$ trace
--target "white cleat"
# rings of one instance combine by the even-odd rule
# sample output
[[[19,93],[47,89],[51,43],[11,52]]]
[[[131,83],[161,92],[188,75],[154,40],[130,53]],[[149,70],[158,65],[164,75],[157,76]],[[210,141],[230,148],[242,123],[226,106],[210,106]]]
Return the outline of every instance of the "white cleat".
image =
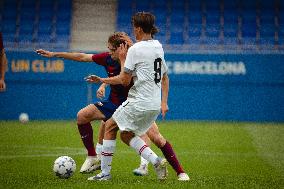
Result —
[[[141,166],[140,164],[140,167],[136,169],[133,170],[133,174],[137,176],[143,176],[148,175],[148,166],[146,165]]]
[[[178,180],[181,181],[189,181],[190,180],[189,176],[185,173],[180,173],[178,176]]]
[[[100,173],[95,176],[89,177],[88,180],[91,181],[101,181],[110,180],[111,179],[111,175],[109,174],[103,174],[102,172]]]
[[[157,174],[157,176],[159,180],[163,180],[167,179],[167,173],[168,175],[167,166],[167,160],[163,158],[159,158],[158,161],[158,162],[154,167],[155,170]]]
[[[99,157],[97,156],[87,156],[87,157],[80,170],[80,173],[89,173],[100,169],[101,165],[101,161]]]

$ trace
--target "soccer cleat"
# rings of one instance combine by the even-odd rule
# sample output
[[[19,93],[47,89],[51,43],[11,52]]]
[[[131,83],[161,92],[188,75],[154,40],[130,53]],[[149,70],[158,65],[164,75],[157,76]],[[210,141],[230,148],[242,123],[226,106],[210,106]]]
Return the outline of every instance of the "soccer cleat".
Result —
[[[189,181],[190,180],[189,176],[185,173],[180,173],[178,176],[178,180],[181,181]]]
[[[109,174],[103,174],[102,172],[100,173],[95,176],[89,177],[88,180],[91,181],[99,181],[110,180],[111,179],[111,175]]]
[[[87,156],[87,157],[80,170],[80,173],[89,173],[100,169],[101,165],[101,161],[98,156]]]
[[[133,174],[137,176],[144,176],[148,174],[148,166],[147,165],[143,165],[141,166],[140,164],[140,167],[136,169],[133,170]]]
[[[161,180],[165,180],[167,177],[168,172],[167,169],[167,160],[163,158],[158,157],[160,158],[158,158],[158,163],[154,165],[154,168],[157,174],[158,179]]]

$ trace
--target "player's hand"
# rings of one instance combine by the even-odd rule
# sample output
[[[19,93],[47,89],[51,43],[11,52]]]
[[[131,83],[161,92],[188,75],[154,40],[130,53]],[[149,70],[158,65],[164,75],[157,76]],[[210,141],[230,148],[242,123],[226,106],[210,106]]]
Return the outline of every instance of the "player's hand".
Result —
[[[97,91],[96,96],[98,97],[96,98],[103,99],[105,96],[105,88],[104,84],[102,85],[101,85]]]
[[[54,53],[52,52],[41,49],[39,49],[35,51],[36,53],[40,55],[45,57],[50,58],[54,56]]]
[[[169,110],[168,105],[167,103],[161,103],[161,108],[162,118],[164,119],[166,114],[168,111]]]
[[[98,83],[102,82],[100,77],[99,77],[95,75],[90,75],[84,78],[85,80],[86,81],[90,83]]]
[[[120,44],[121,45],[117,48],[118,54],[118,55],[120,62],[125,62],[126,57],[128,48],[127,49],[127,44],[122,44],[124,43]]]
[[[6,85],[4,80],[2,79],[0,79],[0,92],[2,92],[6,90]]]

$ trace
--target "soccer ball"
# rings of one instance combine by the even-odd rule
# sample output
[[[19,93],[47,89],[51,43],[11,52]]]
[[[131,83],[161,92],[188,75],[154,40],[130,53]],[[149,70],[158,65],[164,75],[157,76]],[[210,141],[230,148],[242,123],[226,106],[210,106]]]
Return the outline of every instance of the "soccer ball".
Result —
[[[19,116],[19,121],[22,123],[27,123],[29,121],[29,117],[27,113],[21,113]]]
[[[56,176],[59,176],[57,177],[66,179],[72,176],[74,173],[76,169],[76,164],[74,160],[71,157],[67,156],[61,156],[57,158],[54,163],[53,170]]]

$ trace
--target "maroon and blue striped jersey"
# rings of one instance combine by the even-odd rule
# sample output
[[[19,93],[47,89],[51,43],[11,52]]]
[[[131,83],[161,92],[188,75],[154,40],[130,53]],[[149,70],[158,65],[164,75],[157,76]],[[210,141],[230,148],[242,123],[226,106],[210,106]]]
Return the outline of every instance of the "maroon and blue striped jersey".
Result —
[[[121,67],[119,62],[112,59],[110,54],[108,52],[104,52],[106,53],[94,54],[92,57],[92,59],[95,63],[104,67],[107,73],[108,77],[111,77],[119,75],[121,70]],[[122,85],[110,85],[110,92],[109,97],[108,97],[111,102],[116,105],[119,105],[126,100],[130,86],[129,87],[125,87]]]

